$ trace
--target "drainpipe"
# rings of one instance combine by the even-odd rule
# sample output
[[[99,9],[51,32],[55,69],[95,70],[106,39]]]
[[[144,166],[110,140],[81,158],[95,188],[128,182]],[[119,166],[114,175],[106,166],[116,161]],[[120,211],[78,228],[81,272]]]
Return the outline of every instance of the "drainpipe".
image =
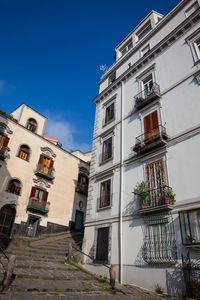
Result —
[[[119,281],[122,285],[123,281],[123,231],[122,233],[123,227],[122,220],[123,200],[123,111],[124,91],[124,81],[122,81],[121,86],[121,105],[120,110],[121,108],[121,113],[120,120],[121,118],[120,129],[120,191],[119,196],[120,194],[119,201]]]

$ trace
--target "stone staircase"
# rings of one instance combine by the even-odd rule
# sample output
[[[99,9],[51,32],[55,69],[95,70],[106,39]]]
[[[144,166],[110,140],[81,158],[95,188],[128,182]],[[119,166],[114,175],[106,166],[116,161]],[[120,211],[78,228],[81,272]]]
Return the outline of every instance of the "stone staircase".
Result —
[[[71,242],[78,250],[82,241],[82,235],[78,234],[63,233],[63,234],[52,236],[47,236],[40,239],[22,238],[15,238],[6,251],[6,255],[16,254],[16,263],[14,271],[15,277],[8,290],[4,292],[4,296],[14,294],[16,300],[16,293],[23,293],[38,292],[54,294],[65,293],[86,293],[107,291],[111,290],[108,284],[105,279],[98,280],[95,276],[87,272],[85,272],[80,268],[76,262],[81,260],[80,252],[74,250],[72,254],[74,258],[74,263],[69,262],[66,256],[68,252],[68,247]],[[1,271],[1,278],[3,274]]]

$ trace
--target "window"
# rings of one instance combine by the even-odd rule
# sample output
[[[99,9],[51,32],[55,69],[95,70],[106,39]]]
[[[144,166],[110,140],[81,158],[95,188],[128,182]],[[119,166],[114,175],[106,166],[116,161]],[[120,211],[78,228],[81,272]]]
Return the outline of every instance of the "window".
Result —
[[[28,129],[33,132],[35,132],[37,127],[37,123],[35,119],[31,118],[28,120],[27,126],[27,130]]]
[[[20,195],[21,188],[21,184],[19,180],[15,179],[14,179],[10,181],[8,187],[7,192],[18,195]]]
[[[44,202],[42,201],[46,202],[47,201],[48,193],[47,191],[41,189],[36,187],[32,187],[31,194],[30,196],[31,200],[35,201],[36,202]]]
[[[114,119],[114,103],[113,103],[107,107],[106,108],[105,123],[107,123],[112,120]]]
[[[100,197],[99,208],[102,208],[110,206],[111,202],[111,181],[109,178],[109,180],[102,182],[100,188]]]
[[[108,81],[108,83],[109,85],[113,83],[116,79],[116,72],[114,72],[109,76]]]
[[[152,220],[148,221],[148,226],[147,224],[145,239],[142,251],[143,255],[143,259],[148,263],[168,263],[170,262],[175,263],[177,255],[176,250],[175,234],[174,233],[173,224],[168,224],[169,221],[167,217],[164,217],[164,218]]]
[[[194,46],[196,54],[198,59],[200,59],[200,37],[194,41]]]
[[[150,75],[149,75],[144,79],[142,81],[142,85],[143,95],[144,93],[143,97],[146,98],[150,93],[151,95],[153,84],[153,78],[151,73]]]
[[[186,17],[188,17],[197,9],[198,9],[199,6],[197,2],[196,1],[193,5],[188,8],[185,12]]]
[[[7,145],[8,147],[9,139],[9,138],[0,132],[0,154],[5,154],[6,150],[8,150]]]
[[[121,55],[122,56],[132,48],[133,46],[132,40],[130,40],[125,44],[127,45],[125,45],[120,49]]]
[[[180,223],[182,237],[182,241],[184,245],[188,245],[199,244],[200,242],[200,209],[195,210],[181,212],[179,213]]]
[[[102,161],[104,161],[110,158],[112,158],[112,137],[110,137],[110,138],[104,141],[103,144],[102,159]]]
[[[18,157],[24,160],[28,161],[29,159],[30,152],[30,148],[26,145],[21,145],[23,146],[20,146]]]
[[[106,227],[102,228],[98,228],[97,237],[97,243],[96,256],[96,260],[99,261],[107,262],[108,260],[108,255],[109,237],[109,227]]]
[[[148,196],[148,203],[150,207],[158,206],[162,204],[163,194],[163,189],[166,183],[165,169],[164,164],[164,162],[161,158],[160,160],[150,163],[146,165],[146,172],[148,188],[149,191]]]
[[[39,171],[45,174],[51,175],[53,171],[53,167],[54,161],[48,157],[43,155],[40,155],[39,161],[38,164],[38,171]]]
[[[79,173],[78,177],[77,188],[78,190],[76,191],[80,191],[79,190],[83,192],[87,193],[88,189],[88,177],[85,175],[81,173]]]
[[[150,50],[150,45],[149,44],[141,50],[141,55],[142,57],[146,55]]]
[[[144,117],[144,143],[148,143],[148,142],[152,141],[152,138],[156,138],[160,136],[159,128],[158,113],[156,109],[155,111],[148,115]]]
[[[138,40],[141,40],[152,28],[151,23],[149,20],[136,34]]]

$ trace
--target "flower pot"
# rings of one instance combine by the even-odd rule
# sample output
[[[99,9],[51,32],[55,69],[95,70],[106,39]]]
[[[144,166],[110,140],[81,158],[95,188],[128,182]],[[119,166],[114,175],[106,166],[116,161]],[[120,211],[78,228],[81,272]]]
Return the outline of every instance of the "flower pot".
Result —
[[[170,198],[169,197],[165,197],[165,204],[170,204]]]
[[[147,208],[147,205],[145,204],[141,204],[141,209],[143,209]]]

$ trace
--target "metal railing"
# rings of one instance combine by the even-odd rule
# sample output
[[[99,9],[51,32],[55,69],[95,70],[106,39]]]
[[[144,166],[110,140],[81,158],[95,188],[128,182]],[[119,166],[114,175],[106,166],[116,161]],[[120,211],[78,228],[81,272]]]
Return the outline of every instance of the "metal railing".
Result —
[[[28,206],[34,207],[33,206],[41,209],[48,210],[49,210],[49,203],[45,202],[47,201],[41,200],[35,197],[31,197],[29,200]]]
[[[36,168],[36,171],[34,172],[40,172],[46,175],[48,175],[54,177],[55,173],[54,175],[55,171],[54,173],[54,168],[47,167],[46,165],[42,164],[38,164]]]
[[[152,83],[152,84],[151,88],[142,90],[142,91],[135,96],[134,95],[135,103],[138,104],[141,102],[142,102],[150,96],[154,94],[159,95],[160,95],[160,88],[158,84],[156,83]]]
[[[166,132],[166,128],[164,126],[160,125],[158,125],[158,126],[149,131],[146,132],[141,135],[136,137],[134,149],[135,148],[139,147],[138,148],[154,141],[155,141],[160,138],[167,139],[168,139],[168,136]]]
[[[175,200],[174,199],[174,195],[172,192],[172,188],[168,186],[164,185],[157,188],[153,188],[148,190],[148,195],[143,199],[142,199],[139,194],[140,200],[140,209],[151,208],[168,204],[173,205]]]

